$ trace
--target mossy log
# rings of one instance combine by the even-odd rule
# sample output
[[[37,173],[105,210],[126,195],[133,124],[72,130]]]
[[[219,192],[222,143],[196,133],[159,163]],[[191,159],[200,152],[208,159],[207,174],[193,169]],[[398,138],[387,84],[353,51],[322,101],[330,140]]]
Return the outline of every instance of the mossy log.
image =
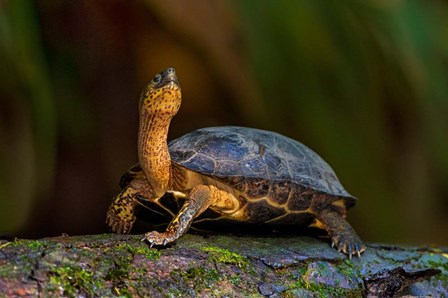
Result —
[[[347,297],[408,295],[442,297],[448,297],[448,250],[423,247],[405,247],[371,244],[361,258],[350,259],[330,247],[327,241],[317,238],[293,236],[275,236],[265,237],[217,235],[210,236],[186,235],[174,245],[161,249],[151,248],[140,240],[142,236],[132,236],[106,234],[86,236],[46,238],[41,240],[0,241],[0,296],[43,297],[79,297],[112,296],[131,297],[135,296],[148,297],[332,297],[340,296]]]

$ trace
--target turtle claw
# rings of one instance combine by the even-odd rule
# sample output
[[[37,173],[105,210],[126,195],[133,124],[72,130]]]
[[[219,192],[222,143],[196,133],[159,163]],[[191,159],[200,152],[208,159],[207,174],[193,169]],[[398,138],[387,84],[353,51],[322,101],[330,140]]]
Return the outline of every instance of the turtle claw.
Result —
[[[352,256],[356,256],[355,255],[359,257],[360,257],[362,252],[364,252],[366,248],[359,239],[353,239],[335,236],[332,240],[332,247],[336,247],[337,251],[346,254],[351,260]]]
[[[156,231],[152,231],[145,234],[145,238],[142,239],[142,241],[147,241],[149,244],[151,249],[154,245],[160,246],[158,245],[165,246],[169,243],[174,241],[170,235],[166,233],[160,233]]]

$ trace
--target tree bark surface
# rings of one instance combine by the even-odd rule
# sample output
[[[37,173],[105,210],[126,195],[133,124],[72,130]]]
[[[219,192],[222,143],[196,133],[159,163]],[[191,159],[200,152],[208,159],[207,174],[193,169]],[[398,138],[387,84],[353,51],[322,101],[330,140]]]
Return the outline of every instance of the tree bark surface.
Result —
[[[266,237],[218,235],[206,236],[188,234],[169,247],[159,249],[150,247],[141,240],[141,235],[124,235],[104,234],[98,235],[48,238],[40,240],[30,240],[0,241],[0,297],[114,297],[274,297],[351,297],[374,296],[387,297],[407,295],[418,296],[448,297],[448,249],[417,247],[401,247],[388,245],[370,244],[361,258],[349,258],[330,247],[326,240],[301,236],[272,236]]]

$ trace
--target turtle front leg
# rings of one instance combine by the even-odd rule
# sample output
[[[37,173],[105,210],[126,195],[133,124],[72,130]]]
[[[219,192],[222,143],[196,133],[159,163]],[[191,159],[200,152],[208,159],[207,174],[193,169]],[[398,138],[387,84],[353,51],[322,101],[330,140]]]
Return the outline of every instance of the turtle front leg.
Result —
[[[110,206],[107,212],[106,223],[111,229],[115,233],[126,234],[130,232],[133,225],[136,219],[134,213],[137,202],[136,198],[139,192],[131,187],[127,187],[116,197]]]
[[[175,241],[187,232],[194,219],[204,212],[209,206],[214,206],[223,210],[231,210],[235,208],[232,205],[233,200],[230,200],[231,195],[212,186],[204,185],[196,185],[191,191],[184,203],[181,209],[168,226],[165,232],[161,233],[154,231],[149,232],[145,234],[145,238],[141,240],[143,241],[147,240],[150,244],[152,248],[153,245],[165,245]]]
[[[336,211],[333,208],[329,207],[320,212],[317,218],[321,223],[323,227],[328,233],[331,238],[332,242],[332,246],[336,247],[338,251],[341,251],[346,254],[351,258],[352,255],[356,255],[360,258],[361,253],[365,251],[366,247],[361,240],[354,230],[346,220]]]

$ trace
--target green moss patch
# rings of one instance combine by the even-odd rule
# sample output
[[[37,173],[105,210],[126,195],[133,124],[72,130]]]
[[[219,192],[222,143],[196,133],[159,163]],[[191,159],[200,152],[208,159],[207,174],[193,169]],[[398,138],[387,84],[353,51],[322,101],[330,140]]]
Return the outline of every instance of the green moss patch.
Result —
[[[359,276],[360,272],[359,273],[360,270],[352,260],[348,259],[346,259],[341,263],[337,265],[336,266],[336,267],[345,277],[350,278],[355,278]]]
[[[33,250],[38,250],[46,247],[46,243],[42,241],[36,240],[27,240],[19,239],[21,240],[16,240],[12,242],[7,242],[9,243],[4,244],[4,246],[10,245],[12,247],[28,248],[29,249],[35,251]]]
[[[211,262],[217,263],[232,264],[237,266],[240,268],[247,268],[248,264],[248,260],[247,257],[241,255],[219,247],[212,246],[202,247],[201,249],[209,254],[209,258]]]
[[[306,282],[302,277],[297,281],[289,285],[288,289],[284,295],[289,296],[288,294],[293,294],[294,290],[300,289],[304,289],[313,293],[318,297],[360,297],[363,295],[360,291],[335,287],[329,286],[324,284],[312,283]]]
[[[170,275],[174,277],[178,276],[187,284],[191,284],[196,291],[200,291],[207,288],[207,289],[212,288],[214,284],[220,280],[220,275],[216,269],[207,269],[203,267],[193,267],[185,271],[178,269],[172,271]]]
[[[135,255],[139,254],[144,256],[148,259],[151,260],[155,260],[159,259],[161,255],[160,251],[156,249],[152,249],[145,245],[146,246],[137,246],[139,247],[132,246],[126,243],[121,243],[114,248],[118,250],[119,251],[126,251],[130,253],[135,256]]]
[[[75,297],[77,294],[82,293],[86,294],[88,296],[94,296],[97,289],[101,288],[101,283],[95,279],[93,273],[85,269],[78,267],[66,266],[68,267],[59,267],[52,270],[50,272],[49,291],[54,292],[58,292],[65,296],[71,297]]]

